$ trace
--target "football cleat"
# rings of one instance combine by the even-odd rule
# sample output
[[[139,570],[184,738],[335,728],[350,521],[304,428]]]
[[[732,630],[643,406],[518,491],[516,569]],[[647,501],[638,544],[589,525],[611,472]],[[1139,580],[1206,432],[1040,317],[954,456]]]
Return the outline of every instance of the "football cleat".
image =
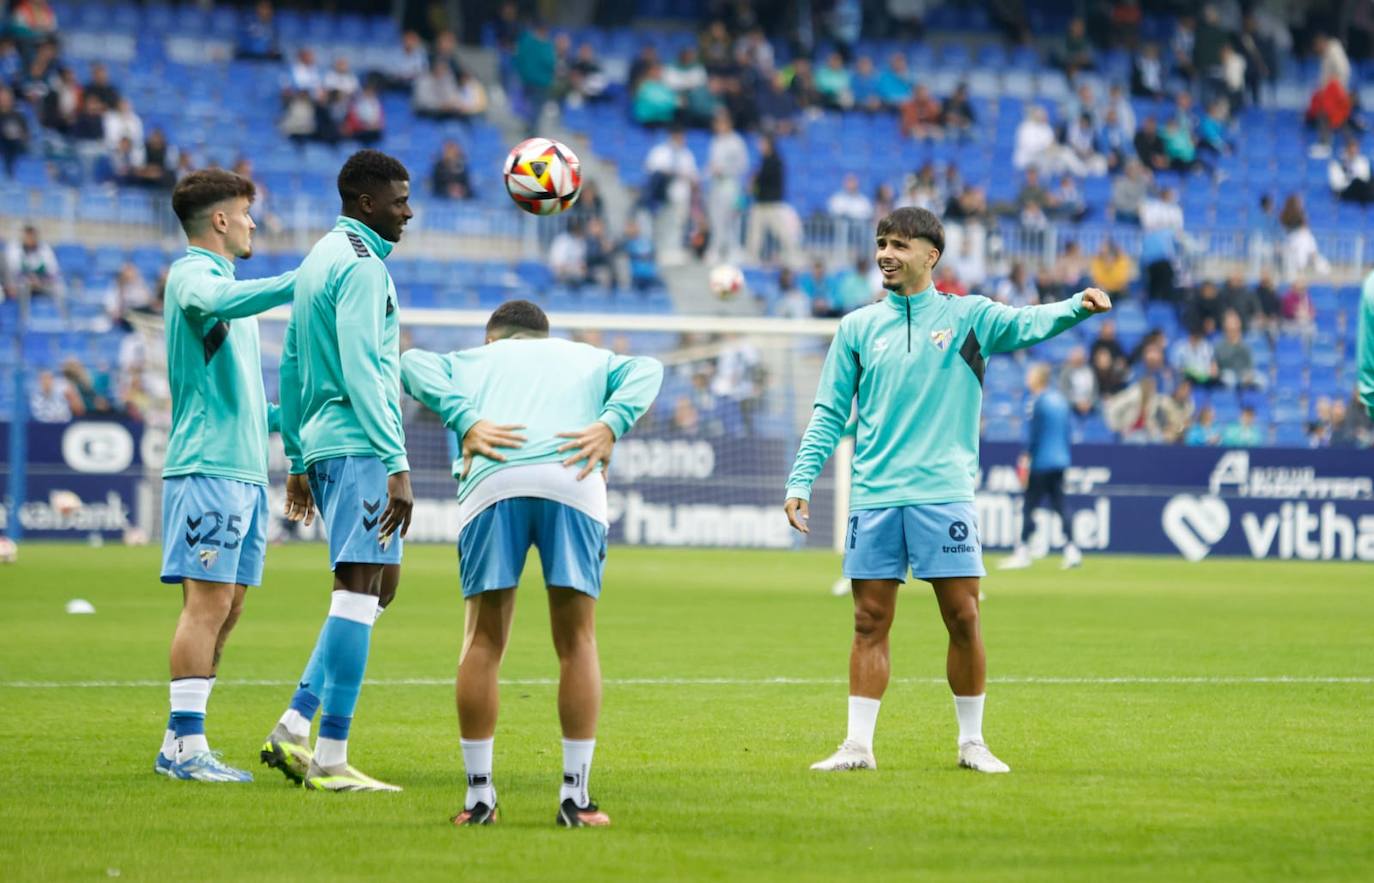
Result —
[[[308,789],[320,791],[343,792],[401,792],[402,788],[369,777],[347,763],[327,768],[320,766],[312,759],[304,779],[304,786]]]
[[[983,741],[974,740],[959,745],[959,767],[985,773],[1010,773],[1010,767],[994,756]]]
[[[244,783],[253,781],[253,776],[249,772],[232,767],[222,762],[219,752],[202,751],[181,761],[174,762],[170,769],[170,775],[175,779],[209,782],[229,782]]]
[[[281,771],[288,779],[297,784],[302,783],[310,767],[312,755],[308,742],[300,741],[279,723],[269,735],[262,747],[260,754],[261,763],[269,767]]]
[[[867,748],[854,741],[846,740],[839,747],[834,754],[827,758],[811,765],[809,769],[821,771],[836,771],[876,769],[877,765],[871,748]]]
[[[172,769],[174,764],[174,760],[168,758],[159,750],[155,758],[154,771],[157,774],[169,777],[173,777]]]
[[[580,827],[599,827],[610,826],[611,822],[608,815],[601,811],[596,803],[591,801],[584,807],[579,807],[571,797],[561,802],[556,820],[558,826],[571,828]]]
[[[1062,569],[1068,570],[1082,566],[1083,557],[1081,551],[1074,545],[1070,544],[1065,546],[1063,552]]]
[[[478,802],[470,809],[465,809],[450,820],[454,826],[464,826],[487,825],[495,824],[498,820],[498,807],[495,803],[489,807],[486,803]]]
[[[1024,546],[1017,546],[1014,550],[1012,554],[1002,560],[998,565],[998,569],[1003,570],[1022,569],[1030,567],[1032,563],[1032,557],[1030,551]]]

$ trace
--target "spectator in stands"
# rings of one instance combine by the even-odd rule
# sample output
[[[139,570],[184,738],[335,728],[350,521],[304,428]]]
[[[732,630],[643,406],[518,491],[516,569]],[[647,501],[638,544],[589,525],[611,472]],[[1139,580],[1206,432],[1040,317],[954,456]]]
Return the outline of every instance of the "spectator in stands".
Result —
[[[843,57],[839,51],[829,53],[825,63],[815,75],[816,87],[822,98],[822,103],[827,107],[844,110],[854,106],[854,97],[852,77],[845,65]]]
[[[549,38],[547,27],[541,20],[537,20],[523,32],[517,40],[513,65],[523,90],[526,107],[525,121],[527,134],[533,134],[536,130],[545,105],[549,99],[556,71],[556,57],[553,45]]]
[[[773,313],[779,317],[797,319],[810,318],[812,314],[812,307],[810,299],[797,283],[791,268],[784,268],[779,272],[778,285],[778,296],[773,305]]]
[[[906,56],[901,52],[893,52],[889,57],[888,62],[879,75],[877,88],[881,103],[888,108],[898,108],[911,97],[913,80],[909,70]]]
[[[851,80],[851,90],[854,108],[870,112],[876,112],[882,110],[884,106],[880,90],[880,76],[870,56],[863,55],[858,57]]]
[[[1145,443],[1151,440],[1149,418],[1152,412],[1154,399],[1157,393],[1155,380],[1149,376],[1144,376],[1102,402],[1102,416],[1109,429],[1118,435],[1121,441],[1128,443]]]
[[[594,215],[585,219],[586,264],[588,280],[605,288],[617,287],[615,260],[617,247],[608,234],[603,219]]]
[[[1220,383],[1220,374],[1213,348],[1204,335],[1201,328],[1193,327],[1188,329],[1187,337],[1175,343],[1171,353],[1171,365],[1179,375],[1202,387],[1211,387]]]
[[[835,318],[841,315],[839,304],[831,300],[831,283],[824,261],[818,258],[812,262],[811,271],[799,281],[799,286],[809,299],[813,316],[819,318]]]
[[[1134,56],[1131,77],[1131,91],[1134,96],[1151,99],[1163,98],[1167,75],[1157,44],[1148,43]]]
[[[1128,129],[1123,125],[1116,109],[1109,106],[1106,112],[1099,135],[1099,142],[1105,158],[1108,174],[1116,174],[1122,171],[1127,162],[1136,158],[1134,146],[1134,128]]]
[[[709,144],[707,164],[709,221],[712,232],[708,258],[714,263],[733,263],[738,261],[740,217],[740,205],[744,191],[744,180],[749,170],[750,161],[746,144],[735,128],[727,110],[722,108],[717,111],[713,124],[713,134]]]
[[[1018,194],[1016,204],[1022,225],[1028,227],[1043,227],[1046,218],[1057,208],[1054,197],[1041,183],[1038,169],[1034,166],[1026,167],[1023,185]]]
[[[874,224],[895,209],[896,205],[895,191],[891,184],[882,182],[875,187],[873,199],[873,220]]]
[[[1340,156],[1331,160],[1328,165],[1328,181],[1333,192],[1342,200],[1364,205],[1374,201],[1374,184],[1371,180],[1370,162],[1360,151],[1359,140],[1347,136]]]
[[[716,368],[711,387],[712,394],[722,401],[732,402],[738,409],[744,435],[751,436],[756,432],[756,415],[763,398],[763,388],[766,374],[762,359],[756,347],[741,334],[727,335],[716,362]]]
[[[1139,223],[1141,210],[1149,191],[1150,181],[1150,173],[1139,159],[1132,157],[1125,161],[1124,173],[1113,179],[1110,200],[1107,213],[1109,219]]]
[[[1098,393],[1103,399],[1111,397],[1124,389],[1127,383],[1128,373],[1124,365],[1115,362],[1107,349],[1093,348],[1091,358],[1091,364]]]
[[[412,108],[417,116],[435,119],[457,119],[462,117],[460,106],[460,90],[456,76],[449,63],[436,57],[430,64],[427,70],[414,81],[412,97]]]
[[[1191,446],[1218,446],[1221,442],[1221,431],[1215,424],[1215,412],[1213,406],[1205,403],[1197,413],[1195,421],[1188,429],[1184,437],[1184,444]]]
[[[1081,222],[1089,213],[1086,200],[1075,178],[1071,175],[1061,175],[1059,183],[1051,196],[1052,204],[1051,217],[1077,223]]]
[[[1170,118],[1165,124],[1161,137],[1164,148],[1164,154],[1168,161],[1169,167],[1175,171],[1186,172],[1193,170],[1199,163],[1196,145],[1192,135],[1179,118]]]
[[[58,59],[55,41],[45,41],[35,46],[22,73],[15,80],[17,93],[33,107],[43,125],[47,125],[46,121],[49,95],[58,88],[63,68]]]
[[[58,29],[57,17],[47,0],[16,0],[11,9],[8,32],[22,43],[31,44],[40,42],[56,36]]]
[[[584,42],[578,48],[576,57],[569,66],[568,77],[570,106],[578,106],[585,101],[596,101],[603,98],[609,85],[609,81],[592,45]]]
[[[115,412],[108,387],[109,378],[103,371],[93,376],[85,365],[75,357],[69,357],[62,365],[63,377],[75,392],[72,411],[74,417],[81,417],[91,415],[111,415]]]
[[[918,140],[935,140],[943,137],[941,107],[939,102],[930,92],[926,85],[920,84],[913,89],[910,99],[901,106],[900,124],[902,133],[906,136]]]
[[[1088,364],[1086,352],[1082,346],[1075,346],[1069,352],[1059,373],[1058,383],[1061,391],[1079,417],[1086,417],[1096,409],[1098,393],[1094,371]]]
[[[1119,127],[1126,136],[1127,140],[1133,137],[1137,129],[1137,121],[1135,111],[1130,99],[1122,85],[1114,82],[1110,85],[1106,101],[1105,112],[1102,119],[1104,126],[1108,125],[1112,115],[1115,115],[1115,125]]]
[[[1139,159],[1147,169],[1157,172],[1170,169],[1170,158],[1166,150],[1165,142],[1158,133],[1156,119],[1152,116],[1146,116],[1134,138],[1134,146]]]
[[[284,90],[292,92],[303,93],[313,98],[323,90],[323,77],[319,69],[314,51],[308,47],[301,47],[297,52],[294,61],[289,65]]]
[[[1348,407],[1346,401],[1338,398],[1331,402],[1329,435],[1329,447],[1344,448],[1363,446],[1356,415],[1361,410],[1357,402],[1355,409]]]
[[[38,376],[38,383],[31,393],[29,401],[31,419],[40,423],[67,423],[72,420],[74,407],[79,408],[80,399],[64,378],[56,377],[51,370],[42,370]]]
[[[18,84],[22,81],[25,71],[25,60],[12,38],[5,34],[0,32],[0,83],[11,84]]]
[[[1136,268],[1131,258],[1122,251],[1113,239],[1107,238],[1090,262],[1089,273],[1093,286],[1104,290],[1115,300],[1123,298],[1129,292],[1129,286],[1136,273]]]
[[[1234,311],[1228,310],[1223,321],[1223,339],[1215,346],[1215,358],[1219,370],[1221,383],[1229,388],[1258,389],[1263,387],[1262,378],[1255,372],[1253,355],[1248,345],[1243,338],[1243,326],[1239,315]]]
[[[143,144],[135,142],[124,135],[109,156],[109,178],[119,186],[136,186],[140,184],[135,174],[144,164]]]
[[[1298,193],[1292,193],[1286,199],[1279,215],[1279,222],[1286,235],[1281,247],[1280,262],[1284,279],[1290,281],[1310,272],[1323,275],[1330,273],[1330,264],[1321,254],[1308,222],[1302,198]]]
[[[145,140],[143,152],[144,160],[143,165],[135,170],[132,182],[140,186],[152,188],[164,188],[172,186],[176,180],[174,170],[179,158],[178,154],[168,143],[162,129],[154,128]]]
[[[1023,119],[1016,129],[1012,163],[1013,167],[1018,170],[1024,170],[1032,166],[1043,168],[1050,165],[1058,145],[1044,108],[1034,104],[1028,104]]]
[[[106,108],[112,108],[117,105],[121,97],[118,89],[111,83],[107,66],[101,62],[97,62],[92,65],[90,79],[82,88],[83,99],[93,96],[98,98]]]
[[[679,52],[676,59],[664,72],[664,82],[680,96],[684,96],[693,90],[707,87],[709,79],[705,66],[701,63],[694,48],[684,46]]]
[[[1220,71],[1216,86],[1225,98],[1230,108],[1242,108],[1245,103],[1248,64],[1245,55],[1238,51],[1228,42],[1221,46],[1220,59]]]
[[[631,286],[637,291],[643,293],[659,285],[652,238],[644,232],[636,219],[632,216],[626,220],[622,235],[616,250],[623,254],[628,265],[628,273]]]
[[[669,125],[675,121],[681,102],[677,94],[664,80],[662,67],[656,64],[648,68],[639,81],[633,97],[632,116],[637,123],[647,126]]]
[[[828,214],[835,220],[839,241],[845,244],[851,252],[868,246],[872,231],[873,202],[861,192],[857,175],[851,172],[845,175],[841,189],[830,196],[827,205]]]
[[[1035,279],[1029,274],[1024,263],[1016,260],[1012,265],[1009,275],[998,283],[995,289],[994,300],[1016,307],[1040,304],[1040,295]]]
[[[1256,422],[1256,414],[1253,406],[1247,404],[1242,407],[1238,421],[1227,425],[1221,433],[1221,445],[1229,447],[1254,447],[1263,445],[1265,440],[1263,432]]]
[[[474,197],[470,179],[468,160],[462,146],[454,139],[446,139],[443,143],[440,156],[436,159],[431,171],[431,191],[434,196],[444,199],[466,200]]]
[[[103,122],[106,147],[111,150],[117,148],[123,138],[127,138],[133,143],[141,146],[145,139],[143,121],[135,111],[130,100],[122,97],[116,104],[106,111]]]
[[[81,88],[74,71],[69,68],[59,68],[55,77],[50,80],[51,88],[45,95],[39,117],[42,125],[63,135],[69,134],[77,116],[81,109]]]
[[[946,131],[950,132],[962,140],[972,137],[977,116],[970,97],[967,84],[961,81],[943,105],[941,122]]]
[[[838,309],[839,314],[844,315],[874,302],[874,292],[869,280],[869,272],[872,262],[871,256],[865,255],[857,258],[851,266],[829,278],[827,289],[827,300]],[[942,280],[937,278],[934,283],[937,290],[947,293],[958,293],[942,286]],[[945,285],[951,284],[955,280],[944,280]]]
[[[760,165],[754,176],[752,190],[754,202],[749,214],[746,250],[755,261],[763,260],[765,242],[770,235],[778,247],[780,263],[784,266],[797,266],[796,256],[801,244],[801,224],[796,212],[785,200],[786,184],[785,167],[772,135],[764,135],[759,140]]]
[[[359,92],[361,85],[358,77],[352,70],[348,58],[341,55],[335,58],[330,69],[322,76],[322,86],[328,97],[330,104],[335,106],[342,105],[346,107],[348,102]]]
[[[1080,17],[1074,17],[1069,21],[1063,42],[1051,54],[1050,60],[1054,66],[1063,69],[1071,81],[1080,70],[1091,70],[1095,68],[1095,53],[1087,35],[1085,21]]]
[[[1258,318],[1262,324],[1263,317],[1257,292],[1246,285],[1243,274],[1235,271],[1228,278],[1220,293],[1220,300],[1226,313],[1235,312],[1241,324],[1242,331],[1248,331]]]
[[[1157,395],[1152,398],[1148,422],[1150,436],[1153,441],[1166,444],[1178,444],[1184,439],[1194,412],[1195,405],[1192,394],[1192,384],[1187,378],[1183,378],[1168,395]]]
[[[1084,287],[1088,277],[1088,266],[1077,241],[1069,240],[1064,245],[1060,253],[1047,272],[1041,275],[1040,284],[1042,302],[1060,301],[1069,298]]]
[[[1161,333],[1155,341],[1143,347],[1140,360],[1135,369],[1134,376],[1137,380],[1141,378],[1148,378],[1153,381],[1155,391],[1166,394],[1173,389],[1176,383],[1176,374],[1166,359],[1165,352],[1167,341]]]
[[[1146,272],[1148,298],[1152,300],[1172,301],[1176,298],[1174,262],[1183,232],[1183,214],[1176,201],[1176,192],[1171,188],[1165,188],[1157,199],[1146,200],[1141,209],[1141,226],[1147,232],[1142,242],[1140,264]]]
[[[28,150],[29,130],[27,118],[16,108],[14,95],[8,86],[0,85],[0,159],[3,163],[6,175],[12,180],[15,175],[15,168],[18,158]]]
[[[644,44],[640,49],[635,58],[631,61],[627,77],[627,91],[632,95],[636,93],[639,85],[652,69],[657,68],[661,71],[662,65],[655,46],[651,44]]]
[[[1210,337],[1220,328],[1226,311],[1226,306],[1214,281],[1204,280],[1196,289],[1193,295],[1189,299],[1182,317],[1185,327],[1198,329],[1204,336]]]
[[[1073,162],[1069,167],[1074,169],[1076,174],[1099,176],[1107,174],[1108,162],[1101,149],[1096,127],[1091,113],[1085,111],[1070,121],[1065,129],[1064,140],[1067,151],[1073,157]]]
[[[78,149],[88,156],[98,155],[105,147],[105,131],[104,127],[106,108],[101,99],[93,95],[87,95],[82,98],[80,109],[65,134],[74,141],[81,142]]]
[[[1229,110],[1226,98],[1218,98],[1209,105],[1206,113],[1200,121],[1197,130],[1197,151],[1216,157],[1231,155],[1232,150],[1227,119]]]
[[[370,71],[366,79],[379,87],[382,91],[413,93],[414,83],[429,67],[429,54],[419,34],[411,29],[402,33],[400,50],[389,67]]]
[[[255,6],[253,15],[249,18],[241,20],[236,42],[235,56],[240,59],[255,60],[280,61],[282,57],[279,45],[273,5],[269,0],[260,0]]]
[[[1293,329],[1300,332],[1310,331],[1315,323],[1315,309],[1309,293],[1306,282],[1299,278],[1294,280],[1282,297],[1281,304],[1282,316]]]
[[[660,261],[664,266],[678,266],[686,260],[684,245],[693,195],[699,176],[697,164],[694,156],[686,144],[684,131],[679,126],[671,131],[668,138],[653,147],[646,156],[645,167],[649,175],[647,203],[656,210],[653,235]]]
[[[5,290],[10,298],[45,297],[52,299],[64,313],[66,285],[53,248],[41,239],[36,226],[26,225],[23,229],[21,238],[10,242],[6,254],[5,277]]]
[[[587,242],[580,219],[573,218],[569,223],[566,229],[555,236],[550,247],[549,262],[556,281],[562,284],[579,287],[589,281],[589,275],[587,263]]]
[[[127,328],[129,314],[138,313],[149,313],[153,303],[153,292],[135,265],[126,261],[119,269],[105,296],[105,308],[106,314],[114,325]]]
[[[1319,77],[1305,116],[1305,123],[1318,129],[1318,141],[1312,145],[1309,156],[1323,160],[1331,155],[1330,141],[1332,133],[1343,129],[1351,119],[1355,104],[1350,89],[1351,64],[1340,41],[1318,31],[1313,40],[1313,49],[1320,61]]]
[[[733,61],[734,55],[729,31],[724,21],[718,19],[712,21],[698,37],[698,48],[700,57],[709,75],[716,75],[728,72]]]
[[[1170,62],[1173,71],[1191,83],[1195,77],[1194,55],[1196,28],[1196,21],[1193,16],[1184,14],[1176,20],[1174,30],[1169,42]]]
[[[376,145],[383,138],[385,126],[384,112],[377,88],[371,81],[362,87],[349,105],[343,121],[342,130],[343,136],[357,141],[366,146]]]

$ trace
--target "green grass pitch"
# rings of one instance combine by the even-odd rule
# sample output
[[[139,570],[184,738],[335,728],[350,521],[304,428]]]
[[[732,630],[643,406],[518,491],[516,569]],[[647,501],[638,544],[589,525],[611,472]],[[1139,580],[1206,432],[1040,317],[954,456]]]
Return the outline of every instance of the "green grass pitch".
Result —
[[[363,770],[406,787],[398,796],[305,793],[256,763],[258,745],[288,699],[328,604],[322,547],[271,548],[265,587],[255,590],[226,656],[207,720],[211,745],[259,775],[251,786],[169,782],[150,771],[166,715],[166,653],[180,593],[156,583],[157,550],[26,544],[17,565],[0,568],[0,877],[12,880],[564,879],[665,880],[1085,880],[1374,879],[1374,573],[1369,566],[1099,558],[1066,575],[1052,561],[985,581],[990,683],[985,735],[1014,773],[994,778],[956,769],[952,704],[943,680],[944,632],[925,584],[904,587],[894,634],[893,679],[878,722],[879,772],[819,775],[806,769],[843,738],[850,603],[829,594],[839,561],[829,554],[612,549],[598,618],[606,688],[591,790],[615,820],[612,829],[568,831],[553,827],[561,758],[546,607],[533,570],[527,574],[505,670],[495,772],[504,821],[490,829],[452,829],[463,788],[451,683],[462,636],[453,550],[411,546],[399,599],[379,624],[352,738],[352,758]],[[78,596],[95,603],[96,616],[67,616],[63,603]]]

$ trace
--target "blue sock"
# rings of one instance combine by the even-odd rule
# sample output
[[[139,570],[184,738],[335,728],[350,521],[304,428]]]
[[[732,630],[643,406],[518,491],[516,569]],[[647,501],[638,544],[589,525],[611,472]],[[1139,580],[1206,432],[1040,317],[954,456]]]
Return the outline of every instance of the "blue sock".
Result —
[[[378,601],[376,596],[335,590],[332,600],[330,614],[322,631],[320,639],[324,683],[321,695],[323,710],[320,729],[320,737],[340,741],[346,740],[365,672],[371,633]]]
[[[187,736],[204,735],[205,731],[205,713],[178,711],[171,714],[170,724],[177,738],[183,738]]]
[[[320,705],[320,698],[325,680],[322,648],[324,637],[323,628],[302,675],[298,687],[291,700],[289,707],[308,720],[313,718]]]

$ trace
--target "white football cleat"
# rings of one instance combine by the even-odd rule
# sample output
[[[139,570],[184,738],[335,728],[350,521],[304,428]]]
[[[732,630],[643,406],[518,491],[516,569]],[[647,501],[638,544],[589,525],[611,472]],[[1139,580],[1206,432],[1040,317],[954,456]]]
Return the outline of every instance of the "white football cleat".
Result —
[[[1003,559],[997,567],[1001,570],[1022,569],[1030,567],[1032,563],[1032,559],[1031,554],[1028,548],[1024,546],[1017,546],[1011,555]]]
[[[983,741],[975,740],[963,743],[959,747],[959,766],[965,768],[984,773],[1010,773],[1010,767],[994,756]]]
[[[810,766],[811,770],[826,771],[839,771],[872,769],[876,770],[877,766],[872,750],[852,741],[847,740],[839,746],[836,752],[829,757]]]
[[[1082,565],[1083,556],[1079,549],[1073,544],[1067,544],[1063,550],[1063,554],[1062,569],[1066,570],[1076,568]]]

